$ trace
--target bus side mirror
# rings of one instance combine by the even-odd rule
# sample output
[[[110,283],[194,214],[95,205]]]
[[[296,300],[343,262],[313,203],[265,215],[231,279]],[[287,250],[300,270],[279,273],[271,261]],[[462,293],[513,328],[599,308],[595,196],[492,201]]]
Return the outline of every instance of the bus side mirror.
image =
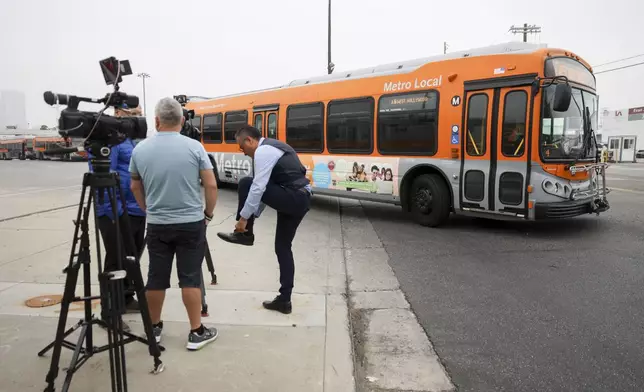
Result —
[[[556,86],[553,105],[553,110],[559,112],[566,112],[570,106],[572,95],[572,88],[567,84],[557,84]]]

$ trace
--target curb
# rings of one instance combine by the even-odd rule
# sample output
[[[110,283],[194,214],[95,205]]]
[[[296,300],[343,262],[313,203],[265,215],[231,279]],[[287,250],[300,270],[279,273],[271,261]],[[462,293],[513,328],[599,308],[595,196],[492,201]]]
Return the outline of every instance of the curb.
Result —
[[[341,199],[340,214],[347,279],[350,331],[352,335],[356,392],[392,392],[396,391],[449,392],[456,390],[425,331],[412,310],[389,263],[389,256],[358,201]]]

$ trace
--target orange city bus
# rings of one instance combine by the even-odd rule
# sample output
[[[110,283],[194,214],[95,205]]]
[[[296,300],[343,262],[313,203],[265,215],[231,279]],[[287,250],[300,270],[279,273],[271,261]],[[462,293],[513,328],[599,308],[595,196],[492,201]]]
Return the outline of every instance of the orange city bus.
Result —
[[[252,161],[241,153],[233,135],[241,124],[253,124],[267,137],[285,141],[297,151],[317,194],[400,204],[422,226],[437,226],[445,222],[451,213],[498,219],[536,220],[571,217],[606,211],[605,164],[597,162],[595,134],[598,107],[595,78],[588,63],[570,51],[523,43],[508,43],[460,52],[294,81],[281,87],[214,98],[191,100],[185,107],[195,111],[193,123],[202,133],[202,142],[211,157],[218,183],[237,183],[242,177],[254,175]]]
[[[45,152],[50,149],[54,149],[62,147],[66,147],[68,143],[64,138],[60,137],[34,137],[32,140],[33,149],[31,154],[30,159],[47,160],[52,159],[69,160],[69,154],[65,154],[64,156],[49,155]]]
[[[21,138],[22,139],[8,139],[0,141],[0,160],[11,160],[17,158],[21,160],[25,159],[26,140]]]

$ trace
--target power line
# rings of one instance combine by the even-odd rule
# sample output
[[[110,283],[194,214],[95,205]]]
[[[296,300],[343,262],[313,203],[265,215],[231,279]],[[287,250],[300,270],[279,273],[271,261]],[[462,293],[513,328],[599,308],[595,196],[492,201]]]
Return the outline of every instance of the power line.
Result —
[[[536,25],[529,25],[526,23],[521,27],[515,27],[513,24],[508,31],[514,34],[523,34],[523,42],[527,42],[527,36],[529,33],[532,34],[541,33],[541,27]]]
[[[606,65],[612,64],[623,61],[628,60],[635,58],[644,56],[644,54],[640,54],[633,56],[616,60],[609,62],[593,66],[593,68],[600,67]]]
[[[596,72],[594,73],[595,75],[608,72],[619,70],[636,66],[640,65],[644,65],[644,62],[639,62],[641,63],[637,63],[621,67],[609,69],[607,70]]]

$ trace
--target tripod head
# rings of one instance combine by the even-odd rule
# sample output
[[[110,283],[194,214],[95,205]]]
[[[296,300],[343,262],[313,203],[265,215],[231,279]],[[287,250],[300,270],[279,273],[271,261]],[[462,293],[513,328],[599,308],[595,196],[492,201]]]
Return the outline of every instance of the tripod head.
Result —
[[[95,173],[100,175],[101,174],[108,174],[110,170],[110,158],[111,148],[105,143],[101,141],[94,141],[89,143],[88,149],[91,153],[93,157],[90,161]]]

